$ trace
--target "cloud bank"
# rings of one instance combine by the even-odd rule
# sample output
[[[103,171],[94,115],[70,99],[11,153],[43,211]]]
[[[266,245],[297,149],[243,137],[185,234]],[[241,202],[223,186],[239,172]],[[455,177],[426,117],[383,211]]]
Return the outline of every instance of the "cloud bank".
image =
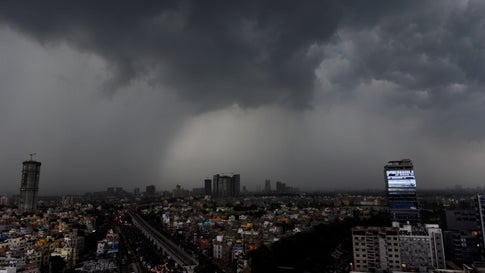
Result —
[[[126,1],[20,1],[0,3],[0,150],[0,182],[7,192],[17,192],[21,160],[35,151],[44,164],[41,183],[44,193],[92,191],[118,185],[128,188],[153,184],[169,189],[179,182],[187,187],[199,186],[203,178],[217,172],[240,172],[246,185],[255,190],[267,178],[284,181],[305,189],[362,189],[383,187],[382,168],[386,161],[409,157],[415,161],[419,184],[424,188],[460,185],[475,187],[485,174],[480,165],[484,148],[485,116],[483,31],[485,4],[480,1],[380,1],[371,6],[357,1],[243,1],[239,2],[215,1],[146,1],[142,4]]]

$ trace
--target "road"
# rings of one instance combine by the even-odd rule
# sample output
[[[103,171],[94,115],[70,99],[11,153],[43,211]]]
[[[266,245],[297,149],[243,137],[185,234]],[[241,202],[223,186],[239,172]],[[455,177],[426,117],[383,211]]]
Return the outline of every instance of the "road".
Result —
[[[149,237],[160,247],[169,255],[181,266],[185,268],[189,271],[191,271],[198,265],[198,261],[186,252],[171,240],[162,234],[147,222],[137,213],[129,212],[129,216],[130,215],[135,226],[137,226],[145,235]]]

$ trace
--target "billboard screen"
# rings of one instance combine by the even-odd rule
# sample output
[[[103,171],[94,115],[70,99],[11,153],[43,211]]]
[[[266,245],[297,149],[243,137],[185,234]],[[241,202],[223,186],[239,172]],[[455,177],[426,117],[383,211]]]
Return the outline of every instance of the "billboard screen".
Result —
[[[415,194],[416,190],[416,181],[413,170],[388,170],[386,172],[388,191],[389,195],[393,195],[400,194],[398,195],[407,194]]]

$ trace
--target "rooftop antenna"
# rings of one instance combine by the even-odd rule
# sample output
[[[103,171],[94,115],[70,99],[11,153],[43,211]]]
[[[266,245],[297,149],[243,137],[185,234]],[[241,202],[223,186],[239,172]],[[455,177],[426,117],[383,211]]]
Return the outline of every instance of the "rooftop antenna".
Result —
[[[33,161],[33,156],[37,154],[36,153],[32,153],[28,155],[30,156],[30,161]]]

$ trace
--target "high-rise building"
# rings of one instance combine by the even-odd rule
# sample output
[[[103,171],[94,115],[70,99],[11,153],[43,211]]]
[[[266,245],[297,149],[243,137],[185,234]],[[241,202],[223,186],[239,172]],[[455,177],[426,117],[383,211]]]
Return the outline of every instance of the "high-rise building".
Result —
[[[135,187],[133,191],[134,195],[139,195],[140,193],[140,188],[136,187]]]
[[[172,194],[174,198],[183,198],[188,196],[189,195],[189,191],[181,187],[181,185],[176,185],[176,187],[173,191],[173,194]]]
[[[441,269],[445,268],[445,258],[442,232],[438,225],[434,224],[429,224],[417,226],[406,225],[401,226],[396,221],[392,227],[356,227],[352,229],[353,250],[354,258],[354,266],[353,270],[363,272],[385,272],[398,271],[427,272],[432,269]]]
[[[32,160],[24,161],[23,164],[21,182],[20,191],[19,210],[21,213],[28,212],[35,212],[37,209],[37,200],[38,194],[40,173],[40,169],[41,163],[30,159]]]
[[[281,194],[294,194],[299,192],[299,189],[294,187],[287,186],[286,183],[285,183],[278,181],[276,183],[276,193]]]
[[[485,195],[481,194],[477,194],[476,197],[476,201],[475,199],[476,206],[477,220],[479,228],[480,246],[481,253],[482,257],[485,257]]]
[[[205,179],[204,182],[205,195],[211,195],[212,193],[212,180],[210,179]]]
[[[146,196],[154,196],[155,194],[156,188],[155,190],[155,185],[148,185],[150,186],[146,186],[146,193],[145,191]]]
[[[276,192],[279,193],[285,193],[286,191],[286,184],[279,181],[277,181],[276,184]]]
[[[8,196],[4,195],[3,195],[1,196],[0,197],[0,204],[1,206],[5,206],[9,205],[9,200]]]
[[[233,181],[232,186],[232,191],[233,196],[239,196],[240,194],[240,188],[241,190],[240,181],[240,175],[238,174],[234,174],[232,178]]]
[[[271,182],[268,178],[266,181],[265,179],[265,185],[264,192],[269,193],[271,192]]]
[[[361,272],[379,272],[386,271],[388,272],[401,270],[401,261],[399,235],[399,228],[395,227],[356,227],[352,229],[353,250],[354,260],[353,270]]]
[[[427,272],[431,269],[446,269],[444,243],[442,232],[437,224],[427,224],[423,226],[416,226],[406,225],[400,228],[400,234],[399,236],[401,261],[402,265],[406,270],[423,272]]]
[[[416,182],[412,160],[407,159],[396,161],[389,161],[384,170],[389,208],[392,220],[397,222],[414,224],[419,222],[419,215],[418,204],[416,196]]]
[[[213,181],[212,196],[217,197],[230,197],[239,196],[240,192],[240,174],[231,175],[233,176],[217,174],[213,176]]]
[[[477,212],[473,209],[452,209],[445,211],[446,225],[444,233],[446,258],[458,265],[465,264],[471,264],[476,261],[480,261],[480,239],[477,221]]]

